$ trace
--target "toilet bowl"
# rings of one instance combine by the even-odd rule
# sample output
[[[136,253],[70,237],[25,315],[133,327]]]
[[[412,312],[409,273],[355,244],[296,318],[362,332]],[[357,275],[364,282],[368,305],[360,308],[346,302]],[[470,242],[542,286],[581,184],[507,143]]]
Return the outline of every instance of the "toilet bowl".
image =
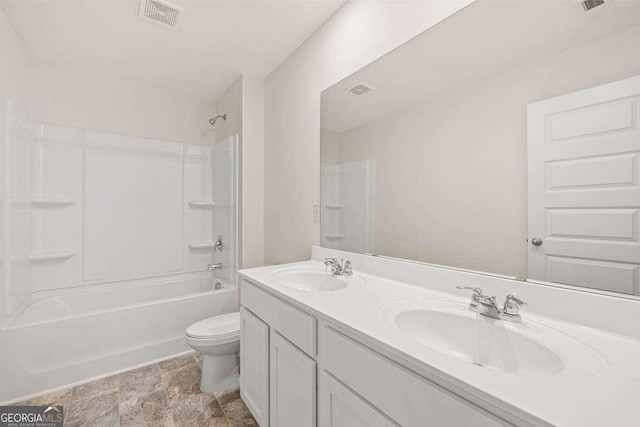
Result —
[[[233,312],[201,320],[188,327],[185,333],[187,344],[202,355],[202,374],[200,387],[203,392],[210,393],[226,390],[238,386],[239,380],[238,359],[240,327],[240,312]]]

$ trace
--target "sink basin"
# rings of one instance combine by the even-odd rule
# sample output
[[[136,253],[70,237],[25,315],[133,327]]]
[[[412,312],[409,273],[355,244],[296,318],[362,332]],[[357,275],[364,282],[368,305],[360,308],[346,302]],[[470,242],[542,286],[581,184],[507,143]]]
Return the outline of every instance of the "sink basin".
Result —
[[[389,327],[433,350],[451,357],[487,368],[515,375],[538,376],[556,375],[564,370],[568,360],[594,372],[599,373],[606,371],[606,363],[603,358],[589,347],[574,339],[553,329],[525,319],[521,324],[508,322],[481,316],[477,318],[476,314],[468,309],[468,304],[453,301],[430,299],[410,299],[391,302],[381,308],[382,319]]]
[[[364,279],[356,275],[350,276],[333,276],[329,274],[323,269],[318,269],[302,267],[293,267],[277,270],[271,273],[272,277],[281,284],[288,287],[304,291],[324,292],[337,291],[345,288],[351,286],[364,284]]]

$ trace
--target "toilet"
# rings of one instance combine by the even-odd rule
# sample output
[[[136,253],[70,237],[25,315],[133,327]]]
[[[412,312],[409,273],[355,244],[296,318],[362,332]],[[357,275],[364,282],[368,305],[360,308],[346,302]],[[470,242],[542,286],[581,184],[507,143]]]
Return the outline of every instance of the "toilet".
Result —
[[[239,380],[238,358],[240,329],[240,312],[233,312],[205,319],[195,323],[188,327],[185,334],[188,345],[201,354],[203,359],[202,367],[201,390],[207,393],[211,393],[226,390],[238,386]]]

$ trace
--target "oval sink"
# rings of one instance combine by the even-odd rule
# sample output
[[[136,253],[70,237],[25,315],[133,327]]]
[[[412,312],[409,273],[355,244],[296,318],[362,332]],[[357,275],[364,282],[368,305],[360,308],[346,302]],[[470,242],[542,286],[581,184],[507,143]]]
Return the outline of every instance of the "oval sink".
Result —
[[[297,268],[293,267],[274,271],[271,275],[276,280],[282,285],[296,289],[306,291],[322,292],[335,291],[357,284],[364,284],[364,279],[358,276],[333,276],[324,270],[309,268]]]
[[[475,318],[433,310],[412,310],[398,314],[394,320],[398,328],[412,335],[419,341],[440,352],[486,367],[519,374],[539,374],[550,375],[563,371],[563,362],[555,353],[546,347],[520,334],[482,318],[479,323]]]
[[[568,358],[585,368],[597,373],[606,371],[606,362],[589,347],[570,337],[538,323],[525,320],[521,324],[508,322],[481,316],[477,318],[475,313],[469,310],[467,304],[444,300],[417,299],[394,301],[382,307],[381,314],[385,323],[403,334],[440,353],[487,368],[516,375],[554,375],[563,371]]]

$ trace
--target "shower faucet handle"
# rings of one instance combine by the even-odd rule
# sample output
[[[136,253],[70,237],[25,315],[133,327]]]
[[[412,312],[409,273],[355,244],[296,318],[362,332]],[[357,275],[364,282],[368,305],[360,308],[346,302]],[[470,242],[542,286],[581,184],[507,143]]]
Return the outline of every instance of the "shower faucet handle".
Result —
[[[207,270],[210,271],[219,270],[217,269],[222,269],[223,267],[222,263],[211,263],[213,264],[208,264]]]

